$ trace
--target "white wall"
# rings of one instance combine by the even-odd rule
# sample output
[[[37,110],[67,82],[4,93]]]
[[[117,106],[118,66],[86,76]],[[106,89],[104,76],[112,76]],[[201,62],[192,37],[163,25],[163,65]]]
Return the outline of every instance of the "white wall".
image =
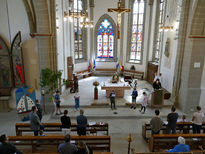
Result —
[[[172,92],[174,76],[174,72],[175,66],[178,43],[178,39],[175,39],[176,33],[176,29],[172,30],[174,31],[164,32],[163,46],[162,51],[162,56],[161,63],[159,71],[162,73],[163,81],[162,86],[170,92]],[[166,15],[170,16],[169,17],[165,17],[165,21],[166,25],[170,25],[174,26],[176,21],[176,8],[177,10],[176,0],[175,1],[166,1],[168,2],[167,5]],[[164,53],[165,51],[165,46],[167,39],[168,37],[170,40],[169,57],[166,57]],[[175,8],[175,12],[173,11]]]
[[[5,0],[0,0],[0,34],[4,39],[5,37],[6,41],[11,43],[11,42],[19,30],[20,32],[21,30],[22,38],[22,42],[31,37],[29,35],[30,31],[29,24],[26,10],[22,0]],[[7,12],[7,8],[6,1],[7,1],[8,5],[8,14]],[[9,33],[9,28],[10,26],[10,31]],[[9,22],[9,25],[8,24]]]

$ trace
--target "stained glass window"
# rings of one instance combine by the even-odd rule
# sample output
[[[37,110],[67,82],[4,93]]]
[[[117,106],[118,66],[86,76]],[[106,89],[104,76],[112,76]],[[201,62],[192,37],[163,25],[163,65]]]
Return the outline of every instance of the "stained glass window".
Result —
[[[157,32],[158,32],[156,36],[156,42],[154,52],[154,59],[157,63],[159,61],[161,48],[162,44],[161,46],[162,41],[162,37],[163,33],[164,32],[160,31],[160,27],[163,26],[164,22],[165,8],[165,0],[160,0],[159,7],[159,11],[158,9],[159,13],[158,24],[157,28]]]
[[[76,58],[74,59],[81,59],[85,58],[83,56],[83,31],[81,27],[80,26],[80,19],[78,18],[74,18],[74,42],[75,46],[74,44],[75,50],[74,48],[75,53],[74,57]],[[83,9],[83,5],[82,0],[74,0],[73,2],[74,8],[74,12],[81,12]]]
[[[145,8],[145,1],[143,0],[135,0],[133,4],[132,17],[132,24],[131,41],[131,45],[130,58],[129,56],[130,62],[140,62],[142,58],[141,54],[142,52],[143,37],[144,25],[144,20],[145,14],[144,16]]]
[[[100,58],[113,58],[114,42],[114,34],[113,27],[111,23],[108,19],[104,19],[101,24],[100,24],[98,28],[97,41],[97,57]]]

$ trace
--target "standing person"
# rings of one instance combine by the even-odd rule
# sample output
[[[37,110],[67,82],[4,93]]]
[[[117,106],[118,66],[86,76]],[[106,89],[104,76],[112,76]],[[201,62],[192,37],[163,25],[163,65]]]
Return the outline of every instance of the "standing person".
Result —
[[[116,97],[114,90],[112,90],[112,92],[110,94],[110,99],[111,105],[111,109],[114,109],[112,108],[116,109],[115,104],[115,95]]]
[[[172,112],[167,115],[167,122],[168,120],[167,128],[168,134],[170,134],[172,130],[172,134],[176,134],[176,126],[177,120],[179,116],[178,113],[175,112],[176,110],[175,106],[172,106],[171,110]]]
[[[8,138],[8,136],[7,138],[5,134],[3,135],[1,135],[0,138],[0,153],[3,154],[21,154],[23,153],[19,151],[13,144],[9,143]]]
[[[77,149],[76,145],[70,143],[71,137],[68,133],[66,136],[65,134],[64,140],[65,142],[60,144],[58,147],[58,152],[61,154],[74,154],[77,150]]]
[[[39,100],[36,100],[36,102],[37,112],[36,112],[39,117],[40,121],[42,120],[42,108],[39,102]]]
[[[160,79],[156,79],[156,80],[153,84],[153,89],[156,90],[161,89],[161,84],[159,80]]]
[[[155,113],[156,116],[151,119],[150,123],[152,131],[152,135],[155,134],[159,134],[161,129],[163,125],[163,122],[159,115],[160,113],[161,112],[157,109],[156,108]]]
[[[79,103],[80,99],[80,96],[77,92],[74,96],[75,102],[75,111],[78,111],[79,109],[79,105],[80,101]]]
[[[81,108],[80,110],[80,115],[77,116],[77,133],[79,136],[84,135],[86,135],[86,130],[87,122],[87,118],[88,117],[84,116],[84,112]]]
[[[71,132],[71,128],[69,127],[71,127],[71,123],[70,118],[71,117],[67,116],[68,112],[68,110],[64,110],[64,114],[61,118],[62,127],[62,131],[64,135],[72,133]]]
[[[30,126],[31,128],[34,132],[34,136],[38,136],[40,128],[42,131],[44,128],[44,126],[42,126],[39,118],[36,112],[37,112],[37,109],[35,105],[34,107],[33,105],[32,110],[29,115],[30,122]]]
[[[76,75],[74,78],[74,91],[77,92],[78,92],[78,79]]]
[[[195,134],[196,133],[200,133],[202,125],[203,117],[204,117],[204,113],[201,112],[201,107],[199,106],[197,106],[196,110],[197,108],[197,112],[194,112],[192,119],[193,123],[193,133]]]
[[[61,91],[57,90],[55,96],[56,110],[56,115],[62,114],[61,110],[60,109],[60,102],[61,104],[60,97],[60,92]],[[58,112],[59,112],[59,113],[58,114]]]
[[[143,97],[144,97],[142,102],[141,103],[141,109],[138,111],[141,112],[144,108],[144,112],[141,113],[144,114],[146,110],[146,106],[148,105],[148,97],[146,93],[147,92],[143,92]]]
[[[175,147],[174,148],[167,151],[168,152],[190,152],[190,148],[189,145],[185,144],[185,139],[183,137],[179,136],[178,139],[178,143],[180,144],[175,145]]]
[[[138,95],[138,93],[136,89],[136,87],[134,87],[134,89],[132,93],[132,104],[130,108],[133,109],[131,108],[136,109],[136,99]]]

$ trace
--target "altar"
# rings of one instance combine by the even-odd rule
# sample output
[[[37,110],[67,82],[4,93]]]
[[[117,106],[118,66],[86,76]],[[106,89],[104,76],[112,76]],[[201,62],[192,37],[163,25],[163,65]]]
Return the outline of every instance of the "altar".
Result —
[[[106,90],[106,97],[109,97],[112,90],[114,90],[117,98],[123,98],[124,96],[124,90],[129,90],[131,89],[130,85],[126,82],[118,81],[120,82],[115,83],[105,82],[101,83],[101,90]]]

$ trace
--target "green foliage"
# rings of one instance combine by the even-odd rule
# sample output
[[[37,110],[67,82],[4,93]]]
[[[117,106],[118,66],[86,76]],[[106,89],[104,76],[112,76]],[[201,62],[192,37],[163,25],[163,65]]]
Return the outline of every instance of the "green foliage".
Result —
[[[70,81],[69,81],[65,79],[63,79],[63,84],[64,86],[65,84],[66,88],[70,87]]]
[[[40,84],[43,89],[45,89],[47,94],[54,91],[58,88],[58,81],[62,80],[61,79],[62,71],[58,71],[54,72],[52,70],[48,68],[44,69],[43,69],[41,73],[41,79]]]

